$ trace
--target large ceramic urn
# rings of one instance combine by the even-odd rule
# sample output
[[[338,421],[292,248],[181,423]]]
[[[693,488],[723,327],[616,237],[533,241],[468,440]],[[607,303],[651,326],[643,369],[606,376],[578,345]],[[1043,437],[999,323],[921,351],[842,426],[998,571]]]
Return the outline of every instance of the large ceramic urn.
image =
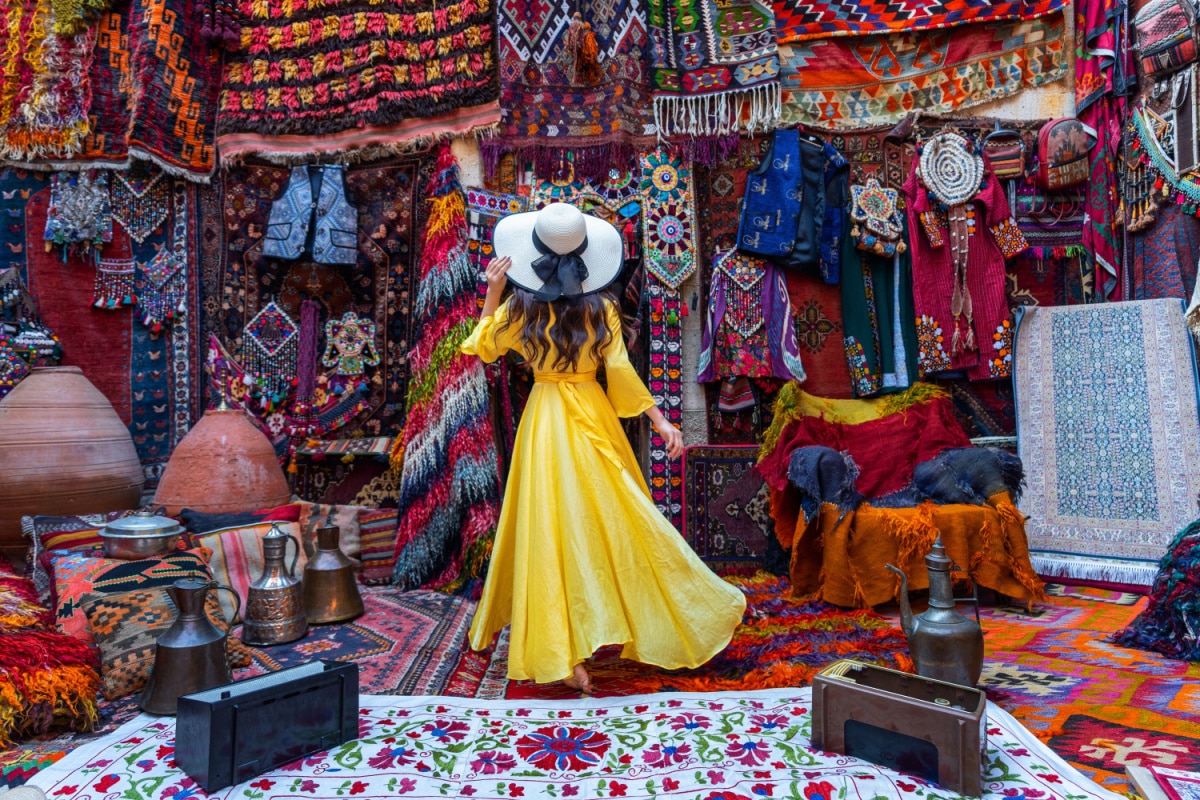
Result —
[[[83,374],[77,366],[37,368],[0,401],[0,548],[10,556],[26,549],[21,536],[22,515],[75,515],[138,508],[145,479],[131,435],[110,402]]]
[[[161,477],[154,500],[155,505],[162,505],[168,515],[175,515],[185,508],[208,513],[226,513],[275,508],[290,502],[291,492],[273,447],[264,434],[250,422],[243,410],[222,408],[208,410],[199,422],[175,448]]]

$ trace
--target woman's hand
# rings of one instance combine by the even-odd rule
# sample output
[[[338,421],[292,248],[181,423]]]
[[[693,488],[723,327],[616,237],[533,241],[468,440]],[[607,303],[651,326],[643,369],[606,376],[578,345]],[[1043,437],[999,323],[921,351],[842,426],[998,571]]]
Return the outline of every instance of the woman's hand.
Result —
[[[508,284],[506,274],[512,265],[512,261],[510,257],[505,256],[492,259],[486,268],[485,273],[489,293],[494,293],[498,298]]]
[[[655,430],[665,442],[668,455],[670,459],[678,459],[683,453],[684,447],[682,433],[660,413],[652,422]]]

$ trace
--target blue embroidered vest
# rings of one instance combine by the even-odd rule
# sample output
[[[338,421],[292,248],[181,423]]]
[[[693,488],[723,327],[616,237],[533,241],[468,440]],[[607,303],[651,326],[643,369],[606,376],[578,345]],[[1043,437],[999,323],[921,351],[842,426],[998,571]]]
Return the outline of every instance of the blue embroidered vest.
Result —
[[[737,239],[738,250],[779,261],[790,255],[794,246],[802,205],[802,173],[798,131],[793,129],[779,129],[774,132],[770,149],[759,166],[748,175]]]
[[[269,257],[294,260],[311,248],[313,260],[319,263],[356,265],[357,261],[357,241],[358,211],[346,200],[343,167],[335,164],[311,170],[307,165],[293,167],[283,195],[272,204],[264,245],[264,254]]]

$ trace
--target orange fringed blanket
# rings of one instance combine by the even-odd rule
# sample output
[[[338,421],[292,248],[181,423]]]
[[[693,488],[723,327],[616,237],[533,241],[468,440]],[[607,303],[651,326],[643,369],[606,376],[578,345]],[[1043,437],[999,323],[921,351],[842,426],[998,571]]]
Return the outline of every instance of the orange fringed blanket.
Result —
[[[772,491],[772,514],[781,544],[793,546],[790,570],[794,596],[823,600],[838,606],[864,608],[895,600],[901,585],[897,577],[885,569],[885,564],[894,564],[906,572],[910,591],[928,588],[928,578],[923,561],[940,531],[948,556],[979,585],[1021,601],[1046,600],[1043,585],[1030,566],[1023,519],[1006,492],[990,497],[986,506],[924,504],[914,508],[890,509],[876,508],[864,502],[857,510],[845,512],[830,503],[823,504],[811,524],[800,511],[787,509],[779,492]]]
[[[10,747],[16,740],[43,733],[55,726],[89,731],[97,720],[97,694],[100,682],[99,665],[96,655],[86,644],[53,629],[53,615],[39,605],[32,581],[15,575],[0,561],[0,748]]]

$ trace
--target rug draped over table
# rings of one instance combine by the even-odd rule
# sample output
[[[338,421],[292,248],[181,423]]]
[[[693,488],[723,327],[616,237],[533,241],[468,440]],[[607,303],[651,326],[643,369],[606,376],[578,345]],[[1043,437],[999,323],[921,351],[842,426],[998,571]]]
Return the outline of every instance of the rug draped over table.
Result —
[[[1065,77],[1068,65],[1064,15],[1061,11],[1030,21],[1017,20],[960,27],[947,30],[919,30],[861,37],[840,37],[809,40],[780,47],[783,101],[781,122],[835,128],[862,128],[898,122],[911,112],[942,114],[995,100]]]
[[[272,771],[252,781],[209,796],[259,800],[303,796],[325,799],[348,795],[501,798],[546,796],[706,798],[720,800],[758,796],[821,798],[864,796],[900,800],[929,796],[931,785],[863,761],[819,752],[809,746],[811,690],[806,688],[711,694],[685,694],[565,701],[489,701],[423,697],[361,696],[358,739]],[[50,796],[66,793],[79,800],[100,800],[117,792],[134,799],[195,794],[197,787],[175,764],[175,721],[141,716],[102,740],[82,747],[32,780]],[[1043,745],[1003,710],[989,703],[984,798],[1064,796],[1086,800],[1117,800],[1117,796],[1090,782]]]
[[[1016,339],[1016,392],[1019,445],[1029,485],[1019,507],[1028,516],[1027,531],[1035,567],[1041,574],[1149,586],[1158,562],[1175,534],[1196,518],[1196,499],[1200,490],[1200,422],[1193,346],[1184,324],[1182,301],[1169,299],[1084,306],[1022,308]]]
[[[242,30],[241,46],[226,54],[217,121],[219,144],[225,161],[255,154],[309,160],[313,150],[346,149],[349,144],[376,155],[427,139],[487,128],[498,120],[495,11],[490,0],[371,2],[367,0],[333,0],[313,5],[288,0],[233,3],[234,24]],[[438,120],[433,129],[411,125],[422,120]],[[277,149],[272,140],[282,138],[282,146]],[[465,130],[460,118],[471,118]],[[299,144],[287,137],[304,137]]]

